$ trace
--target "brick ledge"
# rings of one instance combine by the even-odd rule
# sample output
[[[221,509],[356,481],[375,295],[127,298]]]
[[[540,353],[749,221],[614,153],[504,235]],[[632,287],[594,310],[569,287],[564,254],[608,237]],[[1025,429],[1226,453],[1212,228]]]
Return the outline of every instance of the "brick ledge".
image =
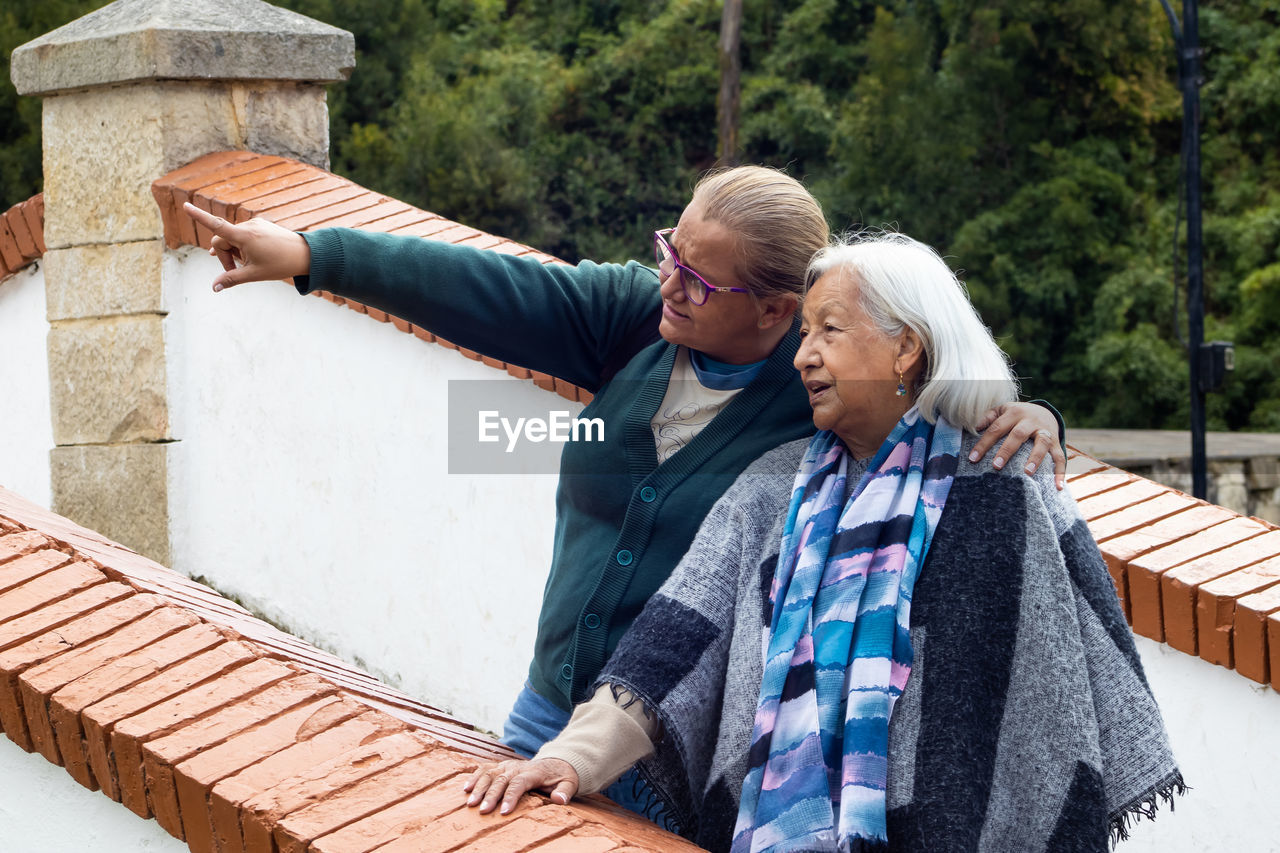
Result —
[[[598,797],[560,807],[534,795],[509,817],[482,816],[462,804],[461,780],[477,760],[507,757],[511,752],[459,720],[388,687],[336,658],[274,628],[203,586],[0,488],[0,728],[16,744],[61,766],[80,784],[100,791],[143,817],[152,817],[196,853],[336,851],[581,850],[698,850]]]

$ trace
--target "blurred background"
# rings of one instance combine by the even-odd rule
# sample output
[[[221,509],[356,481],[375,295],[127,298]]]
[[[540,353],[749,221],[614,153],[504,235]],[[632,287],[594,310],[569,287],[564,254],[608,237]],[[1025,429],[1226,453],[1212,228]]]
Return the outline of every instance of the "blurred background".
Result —
[[[721,162],[761,163],[783,168],[813,188],[835,229],[892,226],[937,246],[962,273],[981,312],[1014,360],[1028,395],[1051,398],[1073,427],[1186,429],[1188,421],[1183,229],[1178,229],[1182,105],[1171,28],[1158,1],[1051,0],[876,2],[853,0],[743,0],[740,25],[741,106],[727,141],[717,119],[723,2],[708,0],[283,0],[278,4],[355,33],[358,72],[330,89],[333,170],[365,186],[571,260],[648,259],[652,230],[673,225],[699,174]],[[1234,341],[1236,370],[1223,390],[1206,398],[1209,430],[1280,430],[1280,200],[1280,0],[1214,0],[1201,5],[1206,338]],[[40,190],[40,100],[17,97],[6,72],[0,91],[0,210]],[[104,4],[93,0],[6,0],[0,13],[0,52],[6,63],[13,48]]]

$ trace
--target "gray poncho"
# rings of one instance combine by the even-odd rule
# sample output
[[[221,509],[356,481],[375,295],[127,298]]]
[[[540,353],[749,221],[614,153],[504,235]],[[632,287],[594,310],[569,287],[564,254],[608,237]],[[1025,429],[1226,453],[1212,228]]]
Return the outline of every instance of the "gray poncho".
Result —
[[[1105,851],[1136,813],[1151,815],[1159,798],[1169,799],[1184,788],[1116,593],[1093,539],[1069,494],[1056,491],[1048,464],[1032,479],[1021,474],[1025,451],[1000,471],[965,461],[975,439],[967,437],[952,490],[914,592],[910,626],[914,657],[910,678],[891,719],[887,800],[889,847],[905,851]],[[628,689],[658,715],[664,732],[654,755],[637,766],[658,796],[668,827],[712,851],[729,850],[761,679],[763,633],[769,618],[768,594],[796,469],[808,441],[779,446],[748,468],[709,513],[691,550],[625,636],[597,683]]]

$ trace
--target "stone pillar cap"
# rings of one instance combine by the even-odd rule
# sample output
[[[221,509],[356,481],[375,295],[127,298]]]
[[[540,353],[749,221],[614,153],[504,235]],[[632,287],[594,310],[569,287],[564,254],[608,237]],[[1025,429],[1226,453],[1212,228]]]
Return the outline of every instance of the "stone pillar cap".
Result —
[[[355,65],[353,34],[259,0],[119,0],[16,48],[11,57],[11,78],[20,95],[40,95],[139,80],[281,80],[327,82],[346,79]]]

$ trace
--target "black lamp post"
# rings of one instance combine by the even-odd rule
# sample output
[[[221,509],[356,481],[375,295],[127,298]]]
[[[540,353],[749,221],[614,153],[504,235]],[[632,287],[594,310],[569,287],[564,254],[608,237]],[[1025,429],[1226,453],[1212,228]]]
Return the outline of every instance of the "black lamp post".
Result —
[[[1233,351],[1230,344],[1221,342],[1204,343],[1204,317],[1200,139],[1200,115],[1199,88],[1203,81],[1201,70],[1202,51],[1199,45],[1197,0],[1183,0],[1182,26],[1168,0],[1160,0],[1172,27],[1178,56],[1179,86],[1183,94],[1184,111],[1182,140],[1185,174],[1187,209],[1187,284],[1192,470],[1192,490],[1195,497],[1203,499],[1207,497],[1205,431],[1205,393],[1219,389],[1227,371],[1233,367]]]

